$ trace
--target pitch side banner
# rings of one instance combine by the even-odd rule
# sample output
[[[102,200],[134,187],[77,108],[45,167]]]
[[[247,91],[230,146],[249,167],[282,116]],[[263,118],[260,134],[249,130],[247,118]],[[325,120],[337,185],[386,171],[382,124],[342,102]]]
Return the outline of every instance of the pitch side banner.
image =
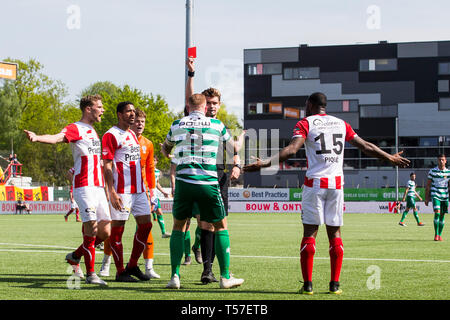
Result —
[[[26,201],[30,206],[31,214],[65,214],[70,210],[71,206],[71,201]],[[14,214],[16,211],[16,201],[0,201],[0,214]],[[22,209],[22,213],[26,212]]]
[[[229,213],[256,213],[254,214],[263,213],[301,213],[302,205],[301,201],[229,201]],[[359,201],[357,202],[344,202],[344,213],[397,213],[394,201],[386,202],[388,201],[382,202],[368,201],[366,202]],[[426,207],[423,202],[417,202],[416,205],[419,213],[433,213],[431,203]],[[165,213],[171,213],[173,204],[172,200],[162,200],[161,203],[162,211]],[[401,214],[405,209],[404,203],[402,203],[400,209]]]
[[[259,188],[237,189],[231,189],[231,187],[228,191],[228,199],[231,203],[231,201],[290,201],[290,192],[288,188]]]

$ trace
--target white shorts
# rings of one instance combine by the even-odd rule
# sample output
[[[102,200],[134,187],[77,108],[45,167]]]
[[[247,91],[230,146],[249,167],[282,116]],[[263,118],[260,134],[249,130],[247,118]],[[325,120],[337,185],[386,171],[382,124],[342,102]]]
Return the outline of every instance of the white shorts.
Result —
[[[77,209],[78,207],[77,203],[74,201],[72,202],[71,203],[71,209]]]
[[[128,220],[130,213],[135,217],[145,215],[151,215],[151,210],[148,198],[145,192],[141,193],[137,193],[131,194],[126,193],[124,194],[117,194],[121,197],[123,204],[124,208],[119,211],[115,209],[110,205],[111,214],[112,220]]]
[[[317,225],[325,224],[329,226],[343,226],[343,216],[344,194],[343,189],[329,189],[314,187],[313,188],[303,185],[302,198],[302,221],[304,224]]]
[[[110,211],[104,188],[103,187],[92,187],[87,187],[75,188],[73,192],[73,196],[76,203],[78,205],[82,222],[93,221],[111,221]]]

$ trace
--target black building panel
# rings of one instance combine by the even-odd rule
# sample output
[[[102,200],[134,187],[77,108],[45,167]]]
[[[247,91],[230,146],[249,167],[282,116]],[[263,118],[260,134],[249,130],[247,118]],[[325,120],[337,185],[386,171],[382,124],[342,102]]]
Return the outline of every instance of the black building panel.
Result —
[[[395,118],[360,118],[359,125],[359,129],[355,130],[360,137],[364,138],[374,138],[391,137],[389,138],[395,137]]]
[[[355,71],[359,71],[359,60],[364,59],[376,59],[397,58],[397,46],[394,44],[373,44],[369,45],[355,45],[308,47],[299,47],[299,58],[300,66],[307,67],[319,66],[321,72],[332,72]]]

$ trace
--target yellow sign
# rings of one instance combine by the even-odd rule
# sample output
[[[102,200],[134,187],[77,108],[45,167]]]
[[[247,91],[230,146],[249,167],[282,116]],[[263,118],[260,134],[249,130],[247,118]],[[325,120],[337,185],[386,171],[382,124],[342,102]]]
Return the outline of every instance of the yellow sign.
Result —
[[[17,64],[13,63],[4,62],[0,62],[0,78],[2,78],[16,80],[17,74]]]

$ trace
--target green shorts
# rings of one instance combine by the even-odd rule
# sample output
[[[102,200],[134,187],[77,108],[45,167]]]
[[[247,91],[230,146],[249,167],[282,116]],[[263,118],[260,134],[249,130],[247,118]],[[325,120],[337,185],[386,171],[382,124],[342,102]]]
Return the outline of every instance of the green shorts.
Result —
[[[191,218],[195,213],[195,204],[197,205],[201,220],[212,223],[220,221],[226,217],[226,213],[223,201],[218,184],[210,185],[201,185],[193,184],[178,180],[176,180],[175,187],[175,192],[172,213],[175,219],[180,220]]]
[[[432,202],[434,211],[435,211],[439,210],[441,214],[442,213],[447,214],[448,212],[449,200],[440,200],[436,198],[432,198]]]
[[[416,207],[415,198],[410,196],[407,196],[406,199],[406,208],[408,209],[412,208],[410,209],[415,209]]]

